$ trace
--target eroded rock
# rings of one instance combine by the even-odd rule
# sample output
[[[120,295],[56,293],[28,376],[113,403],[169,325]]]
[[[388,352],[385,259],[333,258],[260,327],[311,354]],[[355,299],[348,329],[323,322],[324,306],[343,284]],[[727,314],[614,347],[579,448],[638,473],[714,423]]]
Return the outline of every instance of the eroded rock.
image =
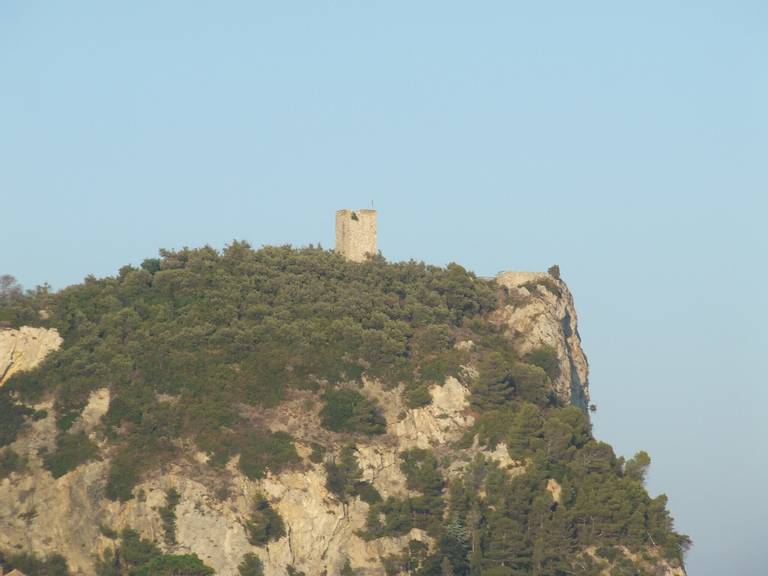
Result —
[[[29,370],[37,366],[51,352],[59,349],[63,341],[55,329],[38,328],[25,326],[17,330],[11,329],[0,330],[0,387],[15,373]]]
[[[588,376],[588,361],[582,349],[577,326],[577,317],[573,298],[566,284],[547,273],[529,272],[501,272],[496,279],[497,283],[507,288],[510,294],[510,302],[494,313],[494,320],[504,326],[513,343],[516,351],[521,357],[543,346],[548,346],[555,351],[559,364],[559,373],[554,383],[555,392],[562,401],[586,409],[589,403]]]

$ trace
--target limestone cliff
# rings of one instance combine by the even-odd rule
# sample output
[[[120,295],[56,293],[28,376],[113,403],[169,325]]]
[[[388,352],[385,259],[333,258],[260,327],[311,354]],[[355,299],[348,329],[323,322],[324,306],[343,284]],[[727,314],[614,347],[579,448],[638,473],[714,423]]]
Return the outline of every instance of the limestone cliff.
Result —
[[[0,329],[0,386],[16,372],[29,370],[35,367],[51,352],[59,349],[63,340],[55,329],[37,328],[24,326],[17,330],[10,329]]]
[[[548,346],[555,350],[560,367],[559,374],[554,384],[558,397],[565,402],[586,409],[589,403],[588,376],[588,363],[582,348],[578,330],[576,310],[571,292],[563,281],[546,273],[530,272],[501,272],[495,280],[509,291],[509,302],[495,313],[495,320],[504,326],[518,354],[523,356],[542,346]]]
[[[193,453],[188,460],[174,463],[135,489],[139,496],[125,503],[109,502],[102,497],[107,475],[107,460],[91,462],[55,480],[43,467],[40,455],[53,446],[57,430],[52,415],[31,424],[11,448],[26,459],[26,469],[0,482],[0,550],[26,550],[41,555],[57,552],[63,554],[78,574],[94,574],[93,559],[113,543],[102,528],[117,530],[129,526],[151,540],[162,541],[163,526],[157,510],[165,504],[165,491],[173,486],[182,494],[176,511],[178,546],[170,548],[171,552],[195,552],[221,575],[234,575],[244,554],[254,551],[263,559],[267,575],[284,576],[289,565],[309,574],[337,574],[348,560],[359,574],[382,574],[381,558],[401,551],[412,539],[430,543],[430,538],[418,528],[406,535],[366,541],[356,534],[364,528],[368,505],[358,499],[347,505],[327,491],[324,466],[310,462],[306,443],[321,436],[332,451],[336,448],[332,436],[311,423],[317,416],[317,407],[308,407],[309,394],[297,393],[293,399],[268,415],[272,428],[289,430],[295,435],[304,462],[296,469],[253,482],[244,477],[232,462],[224,474],[213,475],[205,466],[205,456]],[[399,464],[398,452],[414,445],[435,447],[462,431],[466,417],[468,391],[454,378],[441,387],[433,387],[433,403],[422,409],[406,411],[400,420],[390,411],[387,434],[376,440],[356,445],[363,478],[371,482],[383,496],[408,494]],[[286,523],[287,536],[260,549],[248,543],[245,525],[250,513],[253,496],[264,493]],[[75,427],[88,431],[96,441],[101,440],[93,428],[108,407],[109,395],[105,389],[95,392]],[[365,390],[371,394],[388,394],[373,382],[367,382]],[[41,405],[37,408],[50,410],[51,405]]]

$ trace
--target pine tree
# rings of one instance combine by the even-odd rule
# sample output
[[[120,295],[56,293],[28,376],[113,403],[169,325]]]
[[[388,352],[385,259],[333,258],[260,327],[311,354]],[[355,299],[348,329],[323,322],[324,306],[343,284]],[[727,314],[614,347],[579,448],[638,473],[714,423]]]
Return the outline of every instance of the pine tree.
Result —
[[[533,446],[541,435],[543,423],[540,412],[535,406],[526,403],[522,405],[516,415],[507,440],[510,453],[513,457],[521,459],[529,455]]]
[[[505,568],[510,575],[523,574],[530,569],[531,561],[531,547],[526,535],[526,528],[511,518],[502,514],[495,513],[489,517],[489,533],[487,543],[483,552],[483,574],[490,573],[494,568],[498,574],[504,573],[497,568]]]

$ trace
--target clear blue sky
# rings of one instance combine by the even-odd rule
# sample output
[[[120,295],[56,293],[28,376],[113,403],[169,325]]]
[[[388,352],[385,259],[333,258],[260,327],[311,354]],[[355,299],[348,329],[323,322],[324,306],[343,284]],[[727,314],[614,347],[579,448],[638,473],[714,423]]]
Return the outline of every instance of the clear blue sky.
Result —
[[[47,281],[57,288],[155,255],[159,247],[222,245],[235,238],[258,244],[332,244],[335,209],[375,205],[380,212],[380,247],[390,260],[415,258],[438,264],[456,261],[486,276],[502,269],[541,269],[558,262],[577,299],[585,348],[591,361],[596,434],[627,455],[646,448],[654,459],[649,489],[667,493],[679,527],[695,540],[688,564],[691,576],[758,575],[766,569],[768,395],[765,366],[768,318],[765,305],[768,191],[768,7],[765,1],[523,2],[251,2],[133,1],[129,2],[0,0],[0,273],[12,273],[27,287]]]

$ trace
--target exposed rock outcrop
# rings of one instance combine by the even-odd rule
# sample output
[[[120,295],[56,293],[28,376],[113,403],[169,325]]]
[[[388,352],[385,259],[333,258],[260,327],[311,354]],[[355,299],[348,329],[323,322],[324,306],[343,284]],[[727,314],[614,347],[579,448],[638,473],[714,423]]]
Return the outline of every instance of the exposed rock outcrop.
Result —
[[[495,280],[509,291],[509,303],[495,312],[495,320],[504,326],[519,355],[523,356],[543,346],[551,347],[556,353],[560,368],[554,383],[556,393],[561,400],[586,409],[589,403],[588,376],[588,363],[582,348],[577,326],[577,317],[573,298],[566,284],[548,273],[528,272],[501,272]]]
[[[38,328],[25,326],[17,330],[11,329],[0,329],[0,387],[16,372],[30,370],[36,366],[51,352],[59,349],[63,341],[55,329]]]
[[[127,502],[109,502],[103,497],[108,471],[108,460],[90,462],[55,480],[44,468],[41,455],[54,447],[57,430],[53,414],[30,424],[11,448],[26,458],[26,469],[0,482],[0,550],[22,549],[40,555],[56,552],[64,555],[75,572],[90,575],[94,573],[94,559],[114,544],[102,527],[117,531],[128,526],[153,541],[163,542],[163,526],[158,511],[165,503],[165,491],[172,487],[180,493],[180,502],[176,508],[178,545],[167,549],[176,553],[195,553],[221,575],[236,575],[241,558],[250,551],[261,556],[268,576],[287,576],[287,565],[310,574],[337,574],[348,560],[358,574],[383,576],[381,558],[400,553],[412,539],[434,546],[430,536],[417,528],[402,536],[364,540],[358,533],[365,528],[369,505],[357,498],[344,503],[327,490],[325,468],[306,459],[301,467],[253,482],[243,476],[233,461],[225,471],[227,490],[220,494],[205,465],[204,459],[192,453],[187,461],[172,464],[135,488],[136,497]],[[383,497],[407,497],[410,493],[400,466],[400,452],[415,446],[433,447],[458,436],[472,420],[467,414],[469,391],[458,381],[450,378],[443,387],[432,386],[433,403],[417,410],[405,410],[388,425],[388,433],[357,444],[357,459],[365,480],[370,481]],[[306,446],[300,442],[315,439],[318,405],[303,392],[267,419],[274,429],[289,429],[296,435],[299,453],[307,456]],[[255,494],[263,494],[284,519],[287,535],[260,548],[249,543],[246,528]],[[72,427],[90,433],[109,405],[108,389],[93,391],[82,415]],[[366,381],[365,394],[399,397],[399,389],[385,391],[376,381]],[[304,411],[303,426],[291,420],[291,412],[300,404]],[[325,438],[327,445],[333,448],[333,438]],[[37,406],[51,412],[51,404]],[[398,411],[403,403],[393,403]]]
[[[660,555],[658,551],[651,548],[646,550],[641,554],[636,553],[623,546],[618,546],[615,548],[619,553],[618,559],[626,559],[632,562],[636,566],[641,567],[649,574],[653,574],[657,576],[687,576],[685,569],[679,566],[673,566]],[[584,553],[589,556],[597,563],[600,568],[600,576],[611,576],[616,573],[623,570],[616,567],[616,560],[610,561],[599,556],[596,547],[588,547]]]
[[[432,386],[430,390],[433,402],[422,408],[409,410],[404,417],[395,424],[394,432],[402,448],[427,448],[437,445],[444,445],[457,440],[468,427],[474,422],[474,418],[467,413],[470,391],[455,378],[449,377],[443,386]]]

